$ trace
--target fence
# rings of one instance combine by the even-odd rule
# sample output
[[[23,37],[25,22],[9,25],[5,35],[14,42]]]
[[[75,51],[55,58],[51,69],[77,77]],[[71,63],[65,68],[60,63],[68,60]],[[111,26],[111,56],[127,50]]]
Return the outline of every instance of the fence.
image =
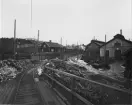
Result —
[[[71,104],[72,105],[103,105],[120,104],[130,104],[131,96],[132,95],[130,91],[129,90],[121,89],[104,84],[90,80],[65,72],[61,71],[45,66],[44,73],[44,75],[45,79],[49,81],[50,84],[51,82],[52,88],[56,89],[66,97]],[[56,75],[59,74],[58,76]]]

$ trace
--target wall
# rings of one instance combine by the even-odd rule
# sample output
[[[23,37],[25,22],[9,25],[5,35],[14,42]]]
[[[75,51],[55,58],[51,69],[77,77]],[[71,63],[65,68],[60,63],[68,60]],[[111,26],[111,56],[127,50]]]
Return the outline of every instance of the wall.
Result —
[[[16,50],[17,52],[26,53],[37,53],[38,52],[38,48],[36,47],[27,47],[25,48],[17,48]]]
[[[48,45],[44,42],[41,47],[41,51],[43,48],[43,52],[49,52],[49,50],[50,50]]]
[[[94,43],[91,43],[91,44],[87,46],[85,52],[84,57],[86,61],[92,60],[96,60],[99,59],[100,53],[99,46]]]
[[[13,39],[3,38],[5,39],[0,39],[0,43],[1,41],[0,45],[1,49],[0,47],[0,53],[6,53],[13,52]]]
[[[132,47],[132,44],[130,44],[127,42],[120,39],[116,39],[106,45],[106,50],[109,50],[109,57],[112,58],[114,57],[114,53],[116,49],[114,46],[114,44],[116,41],[121,42],[121,47],[118,48],[121,50],[121,54],[122,53]],[[103,57],[104,57],[104,54],[105,46],[104,46],[100,48],[100,56]]]

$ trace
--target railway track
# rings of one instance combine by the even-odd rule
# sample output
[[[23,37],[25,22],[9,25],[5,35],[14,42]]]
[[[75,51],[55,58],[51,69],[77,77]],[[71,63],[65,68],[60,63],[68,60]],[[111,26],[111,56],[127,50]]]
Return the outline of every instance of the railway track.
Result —
[[[19,82],[16,92],[13,102],[13,104],[19,104],[24,105],[22,104],[27,105],[43,105],[43,102],[41,97],[34,82],[33,76],[31,72],[30,74],[26,72],[26,73],[23,74]]]

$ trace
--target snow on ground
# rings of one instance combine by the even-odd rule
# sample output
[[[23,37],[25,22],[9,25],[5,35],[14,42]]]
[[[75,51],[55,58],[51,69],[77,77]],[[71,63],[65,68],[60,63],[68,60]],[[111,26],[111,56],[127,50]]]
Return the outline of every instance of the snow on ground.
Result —
[[[91,72],[95,74],[100,74],[111,78],[114,79],[120,78],[123,79],[124,77],[123,78],[123,73],[122,73],[124,70],[125,69],[120,66],[122,63],[118,62],[116,62],[110,65],[111,68],[109,70],[97,69],[93,68],[91,65],[87,65],[87,63],[82,60],[78,59],[76,58],[78,57],[72,57],[72,59],[71,57],[67,63],[71,64],[75,64],[81,66],[81,67],[85,67],[89,73],[90,72]]]

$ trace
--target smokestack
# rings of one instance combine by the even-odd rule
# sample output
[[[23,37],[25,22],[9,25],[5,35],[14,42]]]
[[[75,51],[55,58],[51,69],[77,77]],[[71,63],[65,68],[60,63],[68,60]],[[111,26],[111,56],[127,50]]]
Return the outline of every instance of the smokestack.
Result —
[[[120,33],[122,36],[122,29],[120,29]]]

